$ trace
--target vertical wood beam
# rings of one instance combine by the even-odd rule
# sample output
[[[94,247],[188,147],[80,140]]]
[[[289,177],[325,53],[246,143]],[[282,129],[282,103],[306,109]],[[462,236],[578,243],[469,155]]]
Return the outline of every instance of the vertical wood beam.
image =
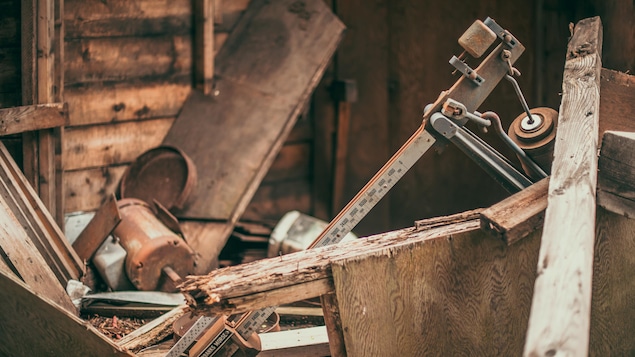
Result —
[[[60,19],[63,15],[63,0],[31,0],[22,2],[22,92],[24,105],[50,103],[63,100],[63,23]],[[23,169],[29,183],[33,186],[47,208],[56,219],[58,225],[63,226],[63,201],[62,182],[61,137],[63,129],[49,129],[23,134]]]
[[[347,355],[345,347],[344,336],[342,328],[342,324],[340,316],[337,298],[336,294],[333,292],[328,294],[323,295],[320,297],[323,311],[324,319],[327,331],[330,352],[332,357],[346,357]]]
[[[194,67],[195,87],[207,95],[212,94],[213,87],[214,65],[214,14],[215,0],[194,0],[195,29],[194,40]]]
[[[562,101],[559,113],[559,125],[554,151],[554,159],[549,187],[549,194],[538,264],[538,269],[524,352],[524,356],[584,356],[588,354],[596,206],[598,123],[599,119],[602,36],[602,26],[599,16],[582,20],[575,26],[573,35],[568,45],[564,72]]]

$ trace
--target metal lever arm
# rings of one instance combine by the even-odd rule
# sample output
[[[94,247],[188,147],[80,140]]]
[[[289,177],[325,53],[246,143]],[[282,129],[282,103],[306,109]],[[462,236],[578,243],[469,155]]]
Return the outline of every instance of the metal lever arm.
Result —
[[[430,119],[430,122],[433,128],[454,144],[476,163],[510,193],[515,193],[531,185],[532,181],[513,167],[507,159],[480,138],[467,129],[458,125],[440,113],[433,113]]]

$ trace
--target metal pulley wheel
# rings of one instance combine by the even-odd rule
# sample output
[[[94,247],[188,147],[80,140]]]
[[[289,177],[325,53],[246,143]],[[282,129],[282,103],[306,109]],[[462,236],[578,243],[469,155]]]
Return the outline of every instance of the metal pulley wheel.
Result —
[[[512,123],[508,131],[508,136],[531,158],[549,175],[553,158],[553,151],[557,126],[558,112],[550,108],[544,107],[540,107],[529,110],[532,116],[531,121],[524,112],[516,118]],[[528,169],[525,164],[521,162],[525,172],[534,179],[538,179],[532,170]]]

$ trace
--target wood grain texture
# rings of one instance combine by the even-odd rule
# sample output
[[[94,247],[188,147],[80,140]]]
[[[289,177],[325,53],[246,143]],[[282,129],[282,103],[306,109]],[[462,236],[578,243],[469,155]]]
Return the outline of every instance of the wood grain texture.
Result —
[[[635,133],[631,132],[620,132],[606,131],[603,136],[602,146],[598,163],[599,172],[598,177],[598,204],[606,209],[635,219]]]
[[[159,79],[172,76],[176,77],[191,74],[192,58],[191,54],[192,50],[191,36],[173,36],[145,37],[133,37],[66,40],[65,51],[65,81],[67,85],[97,81],[133,81],[136,77],[144,80]]]
[[[344,334],[340,312],[336,294],[333,292],[322,295],[320,299],[323,311],[324,319],[328,336],[330,355],[333,357],[346,357],[346,352],[344,338]]]
[[[76,310],[64,288],[47,263],[32,242],[12,212],[5,196],[0,199],[0,212],[3,218],[0,224],[0,253],[7,264],[10,264],[11,268],[18,273],[20,278],[35,292],[50,299],[56,304],[67,311],[75,314]]]
[[[201,221],[193,221],[181,221],[180,224],[187,242],[195,253],[195,263],[194,274],[207,274],[218,267],[218,257],[226,242],[227,237],[232,233],[232,226],[225,222]]]
[[[0,271],[0,283],[3,287],[0,291],[0,298],[3,302],[0,307],[0,314],[7,323],[0,324],[0,338],[3,342],[0,346],[0,354],[7,356],[118,356],[132,356],[132,354],[117,346],[91,325],[57,306],[51,299],[32,291],[29,287],[14,277]]]
[[[197,92],[193,92],[163,143],[178,146],[192,158],[199,172],[199,186],[194,194],[197,198],[181,217],[222,219],[234,222],[243,212],[301,111],[324,70],[338,43],[344,27],[323,3],[316,0],[302,2],[303,6],[293,7],[294,2],[285,0],[273,3],[261,1],[252,4],[235,31],[231,33],[216,59],[216,87],[220,94],[212,99]],[[214,158],[223,157],[222,161]]]
[[[374,252],[382,251],[388,247],[409,245],[415,242],[438,238],[459,232],[470,231],[478,228],[478,220],[472,220],[451,225],[421,230],[409,228],[353,241],[345,244],[338,244],[240,265],[216,270],[205,276],[193,276],[188,278],[181,288],[182,292],[191,296],[196,303],[196,309],[206,313],[244,311],[248,310],[245,305],[273,306],[280,304],[278,299],[265,299],[279,289],[296,289],[295,295],[301,295],[305,285],[318,280],[327,280],[330,275],[330,262],[353,256],[365,256]],[[330,292],[326,290],[312,292],[317,296]],[[279,299],[290,300],[287,296],[275,296]],[[242,305],[236,305],[239,300]]]
[[[64,287],[68,278],[77,279],[83,275],[85,268],[84,264],[77,256],[66,239],[62,231],[37,195],[34,189],[26,179],[4,145],[0,144],[0,167],[2,167],[3,174],[6,174],[5,179],[11,181],[10,189],[13,191],[14,197],[20,196],[23,202],[18,201],[21,205],[23,212],[27,212],[26,217],[31,223],[32,226],[37,228],[48,247],[47,252],[63,262],[58,265],[68,267],[64,272],[65,279],[60,281]]]
[[[68,109],[65,103],[50,103],[48,104],[42,104],[31,106],[22,106],[4,109],[0,109],[0,135],[6,135],[56,127],[63,126],[68,124]]]
[[[78,86],[69,86],[65,88],[67,101],[70,108],[69,116],[70,126],[76,126],[153,118],[176,117],[191,90],[191,83],[187,80],[148,82],[142,83],[135,81],[116,83],[94,83]]]
[[[635,220],[626,218],[621,215],[608,212],[600,207],[597,211],[595,251],[593,274],[590,343],[589,356],[628,355],[635,353],[635,343],[628,332],[635,330],[635,306],[630,297],[635,289],[635,282],[632,278],[630,273],[635,267],[634,255],[630,253],[635,249]]]
[[[73,171],[67,171],[65,174],[65,203],[65,212],[88,211],[92,211],[96,210],[104,204],[110,195],[116,193],[120,179],[129,165],[121,165],[119,166],[111,166]]]
[[[77,237],[73,243],[73,248],[77,253],[80,258],[84,261],[89,261],[97,250],[117,226],[121,221],[121,215],[117,206],[117,200],[112,193],[107,201],[95,214],[95,215],[81,233]]]
[[[311,190],[311,183],[306,179],[297,179],[289,181],[268,183],[261,184],[241,217],[243,219],[255,221],[278,220],[286,213],[292,210],[298,210],[302,212],[310,212],[312,203]]]
[[[482,211],[480,215],[481,227],[483,230],[511,245],[535,231],[542,228],[544,221],[544,212],[547,207],[547,199],[549,183],[549,178],[545,178],[529,187]]]
[[[187,311],[186,306],[180,306],[151,321],[125,336],[117,342],[117,345],[121,347],[135,352],[147,347],[151,346],[163,340],[171,334],[173,333],[172,324]]]
[[[124,1],[119,0],[106,2],[98,1],[92,1],[71,0],[64,3],[69,10],[65,11],[66,39],[83,38],[114,37],[128,36],[133,37],[171,35],[184,35],[190,33],[192,21],[192,2],[187,0],[164,1],[158,0]]]
[[[604,132],[609,130],[618,131],[635,131],[635,120],[632,119],[632,113],[635,112],[635,76],[603,68],[601,72],[600,109],[599,134],[601,139]]]
[[[120,164],[130,163],[144,152],[159,145],[172,125],[174,118],[163,118],[150,120],[126,122],[108,125],[100,125],[68,128],[65,133],[64,154],[65,170],[74,170]]]
[[[595,214],[596,206],[595,196],[597,180],[597,151],[600,96],[600,81],[602,38],[602,27],[599,17],[582,20],[577,24],[567,49],[563,85],[563,96],[558,119],[558,129],[554,151],[554,159],[549,186],[549,195],[538,265],[538,274],[524,353],[525,356],[573,355],[587,355],[589,346],[589,338]]]
[[[537,261],[540,231],[510,247],[480,231],[468,231],[436,239],[413,242],[410,246],[388,247],[384,250],[332,262],[333,276],[342,323],[347,356],[427,356],[431,355],[454,356],[517,356],[522,349],[535,275],[532,268]]]

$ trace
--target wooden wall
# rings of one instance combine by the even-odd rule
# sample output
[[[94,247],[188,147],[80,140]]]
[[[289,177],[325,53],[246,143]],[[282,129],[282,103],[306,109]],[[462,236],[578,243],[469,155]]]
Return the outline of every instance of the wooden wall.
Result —
[[[21,104],[21,78],[20,73],[21,69],[20,54],[21,49],[20,24],[20,2],[9,0],[2,0],[0,3],[0,107],[9,107],[16,106]]]
[[[245,218],[275,220],[288,210],[296,209],[328,220],[350,199],[401,145],[420,123],[423,107],[456,80],[447,61],[462,50],[455,41],[474,19],[491,16],[517,36],[528,49],[517,64],[523,75],[519,80],[531,107],[545,105],[558,109],[565,46],[569,34],[568,23],[583,17],[599,14],[603,17],[605,36],[604,65],[609,68],[633,72],[634,20],[633,2],[614,0],[537,0],[521,3],[497,0],[480,2],[393,0],[326,0],[348,27],[347,35],[316,93],[310,109],[301,119],[246,212]],[[113,192],[127,165],[142,152],[160,143],[179,111],[192,86],[192,0],[137,0],[133,1],[65,0],[65,100],[69,102],[71,125],[67,128],[64,143],[66,212],[96,209],[108,193]],[[486,174],[455,148],[447,147],[442,154],[428,153],[357,228],[359,234],[369,234],[410,225],[416,219],[447,214],[494,203],[506,195]],[[20,105],[20,8],[18,0],[0,0],[0,106]],[[336,80],[352,79],[357,82],[359,99],[352,104],[343,201],[332,204],[334,143],[337,112],[329,87]],[[215,26],[215,45],[218,50],[251,0],[219,0],[221,13]],[[500,112],[506,126],[521,110],[510,85],[503,82],[482,108]],[[492,134],[484,137],[500,150],[501,142]]]

